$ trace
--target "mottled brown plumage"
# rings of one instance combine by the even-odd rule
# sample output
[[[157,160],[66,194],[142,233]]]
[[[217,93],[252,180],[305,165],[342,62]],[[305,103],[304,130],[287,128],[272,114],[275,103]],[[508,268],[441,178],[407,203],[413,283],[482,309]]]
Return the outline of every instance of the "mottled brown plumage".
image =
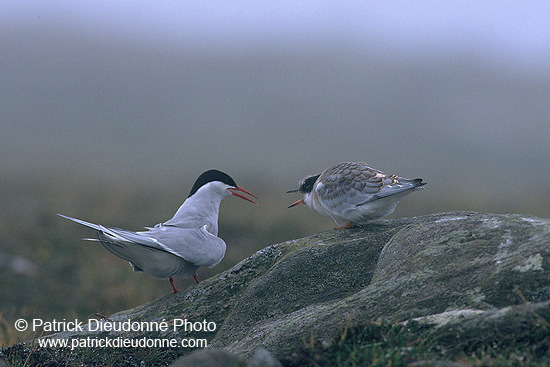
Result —
[[[299,189],[290,191],[304,193],[304,198],[296,202],[293,206],[299,203],[303,203],[313,210],[323,215],[332,217],[338,225],[349,227],[362,224],[370,220],[384,216],[393,212],[398,201],[407,194],[424,185],[421,179],[408,179],[394,175],[388,175],[362,162],[343,162],[327,168],[322,174],[310,176],[302,181]]]

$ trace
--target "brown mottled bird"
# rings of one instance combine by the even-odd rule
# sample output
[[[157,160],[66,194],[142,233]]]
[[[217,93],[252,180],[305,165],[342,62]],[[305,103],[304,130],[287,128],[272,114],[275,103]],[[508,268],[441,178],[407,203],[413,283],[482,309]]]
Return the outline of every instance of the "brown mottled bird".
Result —
[[[420,178],[414,179],[409,179],[393,175],[388,175],[362,162],[345,162],[331,166],[320,174],[310,176],[301,181],[299,189],[287,191],[288,193],[297,192],[304,194],[303,198],[290,205],[289,208],[299,204],[303,204],[322,215],[331,217],[340,228],[350,228],[390,214],[394,211],[398,202],[406,195],[426,184]]]

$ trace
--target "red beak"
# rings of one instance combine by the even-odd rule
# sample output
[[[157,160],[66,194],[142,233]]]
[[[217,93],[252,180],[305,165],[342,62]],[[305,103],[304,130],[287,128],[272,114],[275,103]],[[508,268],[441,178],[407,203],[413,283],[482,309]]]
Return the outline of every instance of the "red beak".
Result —
[[[305,202],[303,201],[305,200],[301,199],[288,206],[288,208],[291,208],[300,204],[302,204]]]
[[[257,199],[258,199],[256,196],[245,189],[241,187],[237,186],[238,187],[233,187],[226,189],[233,195],[257,205],[259,205],[258,203],[251,199],[239,193],[238,193],[234,191],[239,191],[249,195]]]

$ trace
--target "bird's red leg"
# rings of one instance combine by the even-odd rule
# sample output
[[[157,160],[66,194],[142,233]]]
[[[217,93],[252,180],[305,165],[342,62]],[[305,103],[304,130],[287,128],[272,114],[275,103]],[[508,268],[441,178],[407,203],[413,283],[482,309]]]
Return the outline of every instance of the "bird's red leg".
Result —
[[[175,287],[173,278],[171,276],[169,279],[171,285],[173,289],[173,293],[177,293],[180,291]]]
[[[198,285],[199,281],[197,274],[195,274],[197,273],[193,274],[193,277]]]
[[[351,221],[349,222],[345,225],[340,227],[334,228],[337,229],[348,229],[353,227],[353,223]]]

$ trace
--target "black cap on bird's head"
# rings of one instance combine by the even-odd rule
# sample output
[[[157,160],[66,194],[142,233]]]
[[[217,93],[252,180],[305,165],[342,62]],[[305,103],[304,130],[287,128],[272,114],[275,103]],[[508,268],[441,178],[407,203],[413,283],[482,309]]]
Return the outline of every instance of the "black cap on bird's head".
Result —
[[[313,189],[314,185],[318,178],[319,178],[320,174],[316,174],[318,175],[313,175],[306,178],[300,183],[300,187],[298,189],[292,190],[287,191],[287,193],[291,193],[298,192],[305,194],[310,193]],[[296,205],[304,203],[303,199],[300,199],[292,204],[287,208],[290,208],[296,206]]]
[[[216,169],[212,169],[205,172],[200,175],[195,182],[188,196],[189,198],[193,195],[203,186],[211,182],[218,181],[230,186],[227,190],[233,195],[256,204],[256,202],[249,198],[230,190],[240,191],[245,193],[257,199],[257,197],[248,191],[243,188],[238,186],[232,177],[225,173]]]
[[[303,193],[310,193],[313,189],[314,185],[318,178],[319,178],[320,174],[318,174],[305,178],[307,179],[304,179],[300,186],[299,191]]]
[[[236,182],[227,174],[218,170],[211,169],[205,172],[200,175],[196,180],[189,194],[189,197],[193,195],[204,185],[210,182],[219,181],[233,187],[237,187]]]
[[[318,175],[313,175],[306,178],[301,182],[299,188],[297,189],[287,191],[287,193],[292,193],[296,192],[305,193],[310,193],[313,189],[313,187],[318,178],[319,178],[320,174],[316,174]]]

